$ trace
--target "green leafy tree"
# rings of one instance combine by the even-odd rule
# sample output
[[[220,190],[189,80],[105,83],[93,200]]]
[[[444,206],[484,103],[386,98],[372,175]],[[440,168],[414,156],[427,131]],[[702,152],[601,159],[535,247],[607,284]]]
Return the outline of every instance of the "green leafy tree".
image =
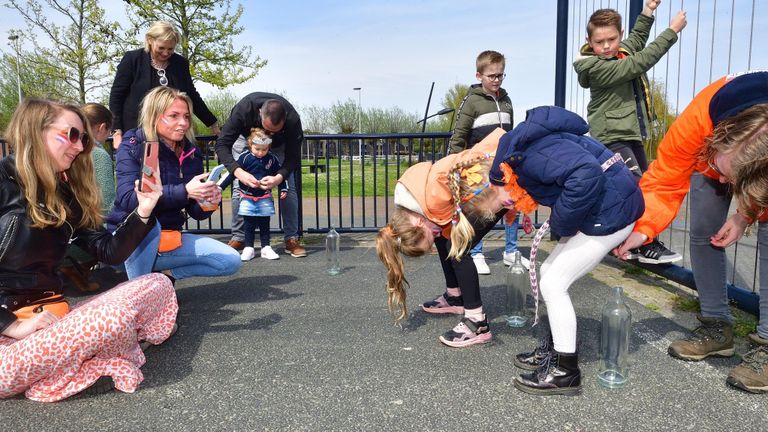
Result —
[[[152,0],[129,0],[128,16],[133,25],[133,35],[138,36],[141,29],[146,29],[150,23],[159,20],[171,21],[180,31],[183,36],[178,48],[179,53],[189,61],[193,78],[223,88],[229,85],[243,83],[254,77],[268,62],[257,56],[253,56],[251,46],[234,49],[233,38],[244,31],[244,27],[238,24],[243,12],[243,6],[239,4],[232,11],[231,0],[170,0],[159,2]]]
[[[35,71],[22,76],[24,87],[35,90],[31,94],[61,99],[69,99],[84,103],[94,94],[109,84],[105,79],[109,73],[103,66],[114,56],[114,46],[104,34],[105,29],[119,27],[118,23],[107,23],[104,17],[104,11],[96,0],[43,0],[8,0],[6,6],[17,11],[27,24],[27,31],[23,36],[32,42],[34,49],[31,53],[21,53],[25,71]],[[42,40],[38,40],[38,35],[42,35]]]
[[[660,142],[677,116],[670,107],[669,96],[667,93],[665,83],[658,81],[652,81],[650,84],[650,95],[652,110],[656,118],[651,121],[650,136],[645,142],[646,155],[649,161],[656,159],[656,152]]]
[[[358,132],[358,107],[356,101],[349,99],[343,102],[339,100],[331,106],[329,112],[329,119],[331,128],[334,132],[342,134],[348,134]]]
[[[301,110],[301,119],[305,134],[319,134],[328,133],[330,129],[329,126],[330,111],[328,108],[312,105]]]
[[[455,109],[452,113],[430,119],[427,125],[427,130],[434,132],[450,132],[455,122],[455,120],[462,102],[469,92],[469,86],[467,85],[457,83],[447,91],[442,100],[441,104],[444,109]]]

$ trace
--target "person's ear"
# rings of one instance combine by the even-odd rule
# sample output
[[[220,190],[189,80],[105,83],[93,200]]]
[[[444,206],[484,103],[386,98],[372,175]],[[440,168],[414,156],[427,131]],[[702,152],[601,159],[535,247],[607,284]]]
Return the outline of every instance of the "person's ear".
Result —
[[[481,82],[482,82],[482,74],[480,72],[476,72],[476,79]]]

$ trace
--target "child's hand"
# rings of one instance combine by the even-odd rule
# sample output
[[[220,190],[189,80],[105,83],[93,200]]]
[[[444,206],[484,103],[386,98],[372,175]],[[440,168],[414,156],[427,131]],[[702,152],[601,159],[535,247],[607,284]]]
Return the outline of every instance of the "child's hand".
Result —
[[[135,185],[134,190],[137,196],[138,203],[137,212],[140,217],[146,217],[144,215],[150,216],[152,212],[163,193],[162,190],[162,186],[159,177],[157,183],[148,183],[151,190],[150,192],[144,192],[140,191],[138,185],[140,180],[135,180]]]
[[[669,28],[678,33],[684,29],[687,25],[686,12],[681,10],[677,14],[671,21]]]
[[[287,196],[287,191],[281,191],[279,197],[281,200],[286,198]]]
[[[652,16],[654,11],[657,9],[661,2],[661,0],[646,0],[644,8],[642,12],[644,15],[648,16]]]
[[[651,10],[651,13],[657,9],[661,3],[661,0],[645,0],[645,7]]]

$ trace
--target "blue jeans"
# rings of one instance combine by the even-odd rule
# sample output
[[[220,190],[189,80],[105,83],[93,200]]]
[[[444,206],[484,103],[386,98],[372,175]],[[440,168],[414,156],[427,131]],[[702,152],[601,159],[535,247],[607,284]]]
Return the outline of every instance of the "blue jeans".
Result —
[[[505,223],[505,253],[511,253],[517,251],[517,246],[519,223],[519,213],[512,224],[508,226]],[[471,248],[470,253],[471,256],[482,254],[483,244],[482,240],[475,245],[475,246]]]
[[[234,274],[238,271],[241,265],[240,256],[236,251],[227,245],[216,240],[203,236],[187,233],[182,233],[182,246],[172,251],[161,253],[157,253],[161,229],[160,225],[156,224],[154,228],[144,239],[125,262],[127,277],[131,279],[156,271],[170,270],[171,275],[177,280],[196,276],[222,276]]]
[[[701,314],[705,317],[732,320],[727,298],[726,255],[725,249],[710,245],[710,237],[720,229],[727,218],[732,197],[729,186],[697,173],[692,176],[690,191],[690,211],[691,223],[690,234],[691,264],[700,302]],[[759,222],[757,239],[759,259],[758,263],[760,284],[759,319],[757,330],[760,337],[768,339],[768,224]]]

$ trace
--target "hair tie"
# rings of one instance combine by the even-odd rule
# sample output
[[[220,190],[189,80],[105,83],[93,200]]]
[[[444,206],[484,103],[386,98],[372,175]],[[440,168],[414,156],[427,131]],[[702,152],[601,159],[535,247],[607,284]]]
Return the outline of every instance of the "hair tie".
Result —
[[[402,247],[402,241],[401,237],[397,236],[396,239],[396,241],[398,249],[401,249]]]

